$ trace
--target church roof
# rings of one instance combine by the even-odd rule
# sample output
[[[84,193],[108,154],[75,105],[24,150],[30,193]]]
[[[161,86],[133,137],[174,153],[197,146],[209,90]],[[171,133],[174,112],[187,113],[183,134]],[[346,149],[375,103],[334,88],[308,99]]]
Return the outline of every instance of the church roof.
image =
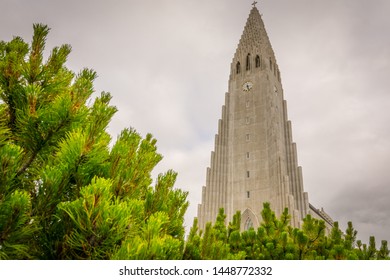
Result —
[[[257,7],[253,7],[251,10],[238,45],[236,52],[234,56],[234,60],[239,60],[240,57],[244,57],[249,53],[260,53],[267,56],[275,61],[275,56],[267,33],[265,29],[264,23]]]

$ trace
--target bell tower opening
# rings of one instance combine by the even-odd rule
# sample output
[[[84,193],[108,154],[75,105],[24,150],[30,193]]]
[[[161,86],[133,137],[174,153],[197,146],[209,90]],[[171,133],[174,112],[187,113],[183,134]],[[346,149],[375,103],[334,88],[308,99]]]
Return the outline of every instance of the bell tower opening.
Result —
[[[255,59],[255,67],[258,68],[260,67],[260,58],[258,54]]]
[[[240,62],[237,62],[236,67],[236,74],[240,74],[241,70],[241,67]]]
[[[247,71],[251,69],[251,63],[250,65],[251,60],[251,56],[250,53],[248,53],[246,59],[246,69]]]

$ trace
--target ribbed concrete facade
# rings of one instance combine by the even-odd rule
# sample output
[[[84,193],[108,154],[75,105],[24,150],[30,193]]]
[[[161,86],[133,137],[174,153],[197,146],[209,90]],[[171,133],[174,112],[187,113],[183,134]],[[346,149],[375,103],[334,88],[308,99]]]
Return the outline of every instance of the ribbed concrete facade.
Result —
[[[292,225],[299,228],[301,220],[310,212],[308,196],[303,189],[302,171],[298,164],[296,146],[292,139],[291,123],[288,119],[286,102],[283,96],[280,71],[260,14],[257,8],[253,6],[249,16],[232,62],[228,91],[225,97],[225,104],[222,108],[222,117],[219,121],[218,133],[215,137],[215,148],[211,155],[211,161],[210,166],[207,170],[206,183],[202,190],[202,202],[198,207],[199,228],[203,228],[208,221],[215,222],[219,208],[224,208],[229,222],[237,211],[241,211],[242,229],[259,226],[261,221],[260,213],[264,202],[270,202],[272,208],[278,217],[287,206],[292,216]]]

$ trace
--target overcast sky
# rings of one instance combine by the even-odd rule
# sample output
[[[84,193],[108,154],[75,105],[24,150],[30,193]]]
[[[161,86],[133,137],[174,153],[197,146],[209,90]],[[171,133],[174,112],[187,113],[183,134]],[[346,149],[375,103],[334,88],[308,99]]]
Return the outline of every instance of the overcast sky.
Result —
[[[0,0],[0,40],[8,41],[17,34],[30,43],[33,23],[46,23],[51,29],[47,43],[47,50],[65,43],[71,44],[73,50],[68,61],[68,67],[77,72],[85,67],[94,69],[100,75],[95,84],[96,92],[107,91],[113,95],[112,103],[120,110],[112,120],[109,130],[114,139],[124,127],[133,127],[143,135],[150,132],[157,138],[159,151],[165,157],[156,169],[154,176],[171,168],[180,173],[175,187],[189,191],[190,207],[187,214],[186,227],[190,227],[201,199],[201,189],[206,181],[206,169],[210,162],[210,154],[214,147],[214,137],[228,85],[230,64],[251,8],[251,0],[156,0],[152,1],[130,0],[105,1],[101,0],[67,0]],[[303,167],[304,188],[309,194],[309,200],[316,208],[323,208],[344,228],[350,219],[359,233],[357,237],[367,242],[370,235],[376,235],[378,247],[381,239],[390,240],[390,91],[390,1],[386,0],[263,0],[258,4],[280,68],[289,117],[293,126],[293,138],[298,148],[298,162]]]

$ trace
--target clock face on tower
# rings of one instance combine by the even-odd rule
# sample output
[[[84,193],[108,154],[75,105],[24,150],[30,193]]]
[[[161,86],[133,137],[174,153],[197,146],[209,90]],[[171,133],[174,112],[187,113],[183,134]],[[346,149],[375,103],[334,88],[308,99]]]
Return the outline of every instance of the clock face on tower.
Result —
[[[252,88],[253,87],[253,83],[250,81],[246,81],[248,82],[245,82],[242,86],[243,91],[249,92]]]

